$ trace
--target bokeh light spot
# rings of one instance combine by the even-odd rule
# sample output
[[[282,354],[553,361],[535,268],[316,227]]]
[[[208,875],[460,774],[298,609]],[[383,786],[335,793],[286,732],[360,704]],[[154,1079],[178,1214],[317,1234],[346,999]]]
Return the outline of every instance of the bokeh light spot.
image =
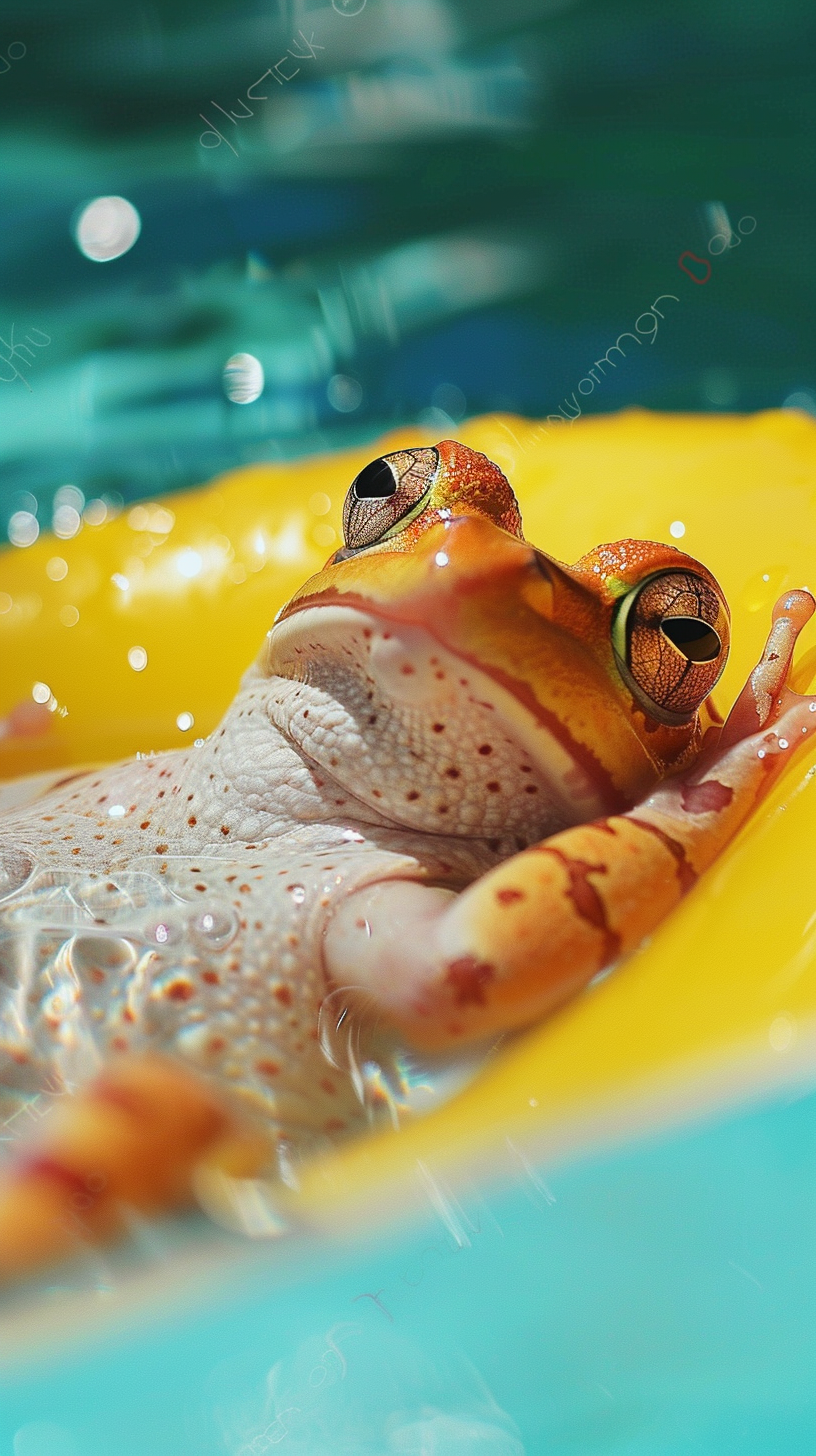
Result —
[[[11,543],[15,546],[23,548],[30,546],[36,541],[39,535],[39,525],[36,518],[32,512],[25,510],[21,510],[13,513],[8,522],[8,536]]]
[[[74,239],[80,251],[90,260],[99,262],[110,261],[129,251],[138,239],[141,229],[141,219],[135,207],[123,197],[114,195],[97,197],[83,208],[74,226]]]
[[[176,568],[180,575],[188,579],[192,579],[201,573],[203,565],[203,559],[198,552],[188,547],[179,551],[176,557]]]
[[[228,399],[235,404],[247,404],[257,400],[263,391],[265,382],[263,367],[257,358],[247,353],[238,353],[228,359],[223,370],[223,386]]]
[[[343,413],[351,413],[359,407],[363,398],[363,390],[358,380],[352,376],[341,374],[335,374],[329,381],[327,387],[327,396],[329,404],[337,411]]]

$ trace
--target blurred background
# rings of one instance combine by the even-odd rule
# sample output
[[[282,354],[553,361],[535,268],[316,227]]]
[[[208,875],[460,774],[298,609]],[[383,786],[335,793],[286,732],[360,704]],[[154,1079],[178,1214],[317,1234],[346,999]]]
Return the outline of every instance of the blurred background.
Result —
[[[443,435],[467,416],[494,409],[563,419],[633,404],[678,411],[747,410],[784,405],[816,413],[813,150],[815,9],[807,0],[689,0],[679,5],[598,0],[181,0],[112,5],[96,0],[5,0],[0,18],[0,219],[0,536],[23,548],[51,527],[63,540],[122,508],[250,461],[276,461],[361,442],[392,426],[418,421]]]

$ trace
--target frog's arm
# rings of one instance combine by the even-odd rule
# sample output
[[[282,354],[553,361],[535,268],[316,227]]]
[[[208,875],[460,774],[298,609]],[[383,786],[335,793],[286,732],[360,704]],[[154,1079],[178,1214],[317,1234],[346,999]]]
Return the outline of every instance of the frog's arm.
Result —
[[[764,654],[736,703],[714,749],[707,752],[687,771],[663,783],[631,811],[561,832],[504,862],[460,895],[404,882],[383,883],[352,895],[340,907],[326,934],[327,969],[338,984],[360,986],[413,1044],[428,1048],[448,1046],[530,1023],[568,998],[604,967],[633,948],[653,930],[730,841],[801,744],[811,743],[816,732],[816,697],[798,696],[786,685],[796,638],[816,606],[808,592],[791,592],[778,601]]]

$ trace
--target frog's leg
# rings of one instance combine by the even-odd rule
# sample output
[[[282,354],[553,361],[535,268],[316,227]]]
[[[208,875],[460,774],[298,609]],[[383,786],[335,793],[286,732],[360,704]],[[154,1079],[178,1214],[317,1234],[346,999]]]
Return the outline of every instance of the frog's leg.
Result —
[[[426,1048],[450,1046],[529,1023],[567,999],[604,967],[633,948],[656,927],[736,833],[801,744],[812,743],[816,733],[816,697],[800,697],[786,685],[796,638],[816,607],[810,594],[799,590],[779,599],[763,656],[736,703],[715,747],[705,751],[690,769],[666,781],[629,812],[566,830],[502,863],[453,900],[448,892],[403,882],[382,883],[350,896],[337,911],[326,935],[326,967],[338,985],[359,986],[414,1045]]]
[[[241,1130],[206,1085],[179,1064],[158,1056],[121,1057],[77,1095],[60,1099],[36,1144],[28,1146],[0,1184],[0,1280],[19,1278],[94,1243],[106,1241],[127,1230],[129,1209],[144,1215],[161,1212],[191,1202],[193,1175],[204,1164],[243,1177],[256,1170],[265,1154],[257,1137]]]

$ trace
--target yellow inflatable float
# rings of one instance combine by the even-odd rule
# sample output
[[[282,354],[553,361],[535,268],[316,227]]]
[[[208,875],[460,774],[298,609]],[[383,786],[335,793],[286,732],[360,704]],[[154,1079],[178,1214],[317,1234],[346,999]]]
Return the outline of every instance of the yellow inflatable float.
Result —
[[[463,1094],[399,1132],[360,1140],[311,1167],[295,1203],[309,1222],[375,1219],[417,1187],[416,1162],[439,1171],[542,1155],[656,1119],[685,1115],[706,1100],[734,1100],[774,1081],[804,1077],[816,1031],[816,750],[804,751],[737,840],[663,927],[628,963],[542,1026],[503,1051]],[[413,426],[351,452],[278,467],[257,465],[228,474],[198,490],[139,504],[66,540],[42,536],[33,546],[0,552],[0,780],[175,746],[212,731],[278,608],[338,544],[342,502],[348,483],[373,455],[432,440]],[[457,437],[499,463],[519,497],[527,536],[556,557],[572,562],[597,542],[631,536],[677,544],[711,567],[726,592],[733,616],[733,648],[715,699],[727,709],[763,647],[773,603],[785,587],[816,586],[816,422],[792,410],[747,417],[654,415],[633,411],[557,428],[494,415],[461,425]],[[811,688],[816,675],[813,625],[805,636],[793,682],[798,691]]]

